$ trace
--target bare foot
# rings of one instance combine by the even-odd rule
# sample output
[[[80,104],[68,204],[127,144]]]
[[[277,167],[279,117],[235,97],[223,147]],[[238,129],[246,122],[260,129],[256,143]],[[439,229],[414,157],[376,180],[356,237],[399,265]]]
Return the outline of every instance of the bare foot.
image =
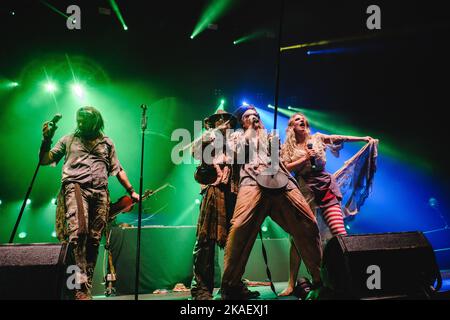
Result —
[[[277,295],[279,296],[288,296],[292,295],[294,288],[290,286],[287,287],[287,288],[282,291],[282,292]]]

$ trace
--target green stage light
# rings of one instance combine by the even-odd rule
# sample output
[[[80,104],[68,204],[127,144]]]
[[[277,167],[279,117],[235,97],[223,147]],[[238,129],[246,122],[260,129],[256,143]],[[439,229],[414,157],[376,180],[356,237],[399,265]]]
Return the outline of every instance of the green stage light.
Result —
[[[2,204],[2,200],[0,200],[0,206]]]
[[[207,28],[211,24],[212,24],[230,8],[233,1],[231,0],[212,0],[209,5],[205,8],[190,37],[192,39]]]
[[[196,205],[200,204],[200,200],[199,199],[195,199],[195,204],[198,204]]]
[[[250,41],[255,39],[260,38],[264,36],[265,32],[264,30],[261,30],[257,31],[242,37],[234,41],[233,42],[234,45],[241,44],[241,43]]]
[[[267,232],[268,231],[268,227],[264,225],[264,227],[263,225],[261,229],[262,231],[263,232]]]
[[[221,99],[219,104],[215,111],[216,114],[219,110],[225,111],[224,110],[225,99]]]
[[[51,204],[56,205],[57,201],[56,198],[52,198],[51,203]]]
[[[20,232],[18,235],[19,238],[22,239],[26,238],[27,237],[27,233],[25,232]]]
[[[51,235],[52,238],[56,238],[57,237],[56,232],[57,231],[53,231]]]
[[[112,8],[116,15],[122,26],[125,31],[129,29],[128,28],[124,20],[120,10],[115,0],[109,0],[109,2]]]
[[[55,83],[51,81],[48,81],[44,86],[46,91],[50,93],[53,93],[57,91],[57,87]]]
[[[289,110],[286,108],[278,108],[278,112],[282,115],[289,117],[299,112],[305,115],[312,127],[317,130],[323,130],[332,134],[338,134],[354,136],[366,136],[368,133],[351,125],[341,116],[337,114],[295,107],[291,107]],[[385,155],[399,159],[404,158],[404,154],[391,144],[389,140],[382,137],[375,137],[373,138],[379,138],[383,143],[379,145],[379,151]],[[429,168],[427,163],[421,159],[409,154],[408,159],[412,162],[421,167],[428,170]]]
[[[68,16],[64,13],[59,10],[55,7],[45,1],[41,0],[41,4],[42,3],[48,7],[53,11],[58,14],[66,18],[66,19],[70,17]]]
[[[12,89],[19,86],[19,83],[17,82],[6,80],[4,80],[0,79],[0,89]]]
[[[84,95],[85,91],[82,85],[78,83],[73,83],[71,87],[72,91],[77,97],[82,98]]]
[[[26,205],[30,205],[31,203],[31,199],[27,199],[26,201]]]
[[[216,112],[220,110],[224,111],[224,100],[221,100],[220,104],[219,105],[216,109],[215,113],[218,113]]]

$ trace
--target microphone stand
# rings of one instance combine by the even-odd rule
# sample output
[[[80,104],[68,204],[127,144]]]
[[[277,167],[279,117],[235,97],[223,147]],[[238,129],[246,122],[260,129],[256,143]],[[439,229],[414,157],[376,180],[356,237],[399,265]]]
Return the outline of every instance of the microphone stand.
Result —
[[[284,11],[284,0],[281,0],[280,5],[280,14],[279,19],[278,38],[277,47],[276,64],[276,72],[275,91],[274,104],[275,102],[274,117],[274,121],[273,130],[277,130],[277,123],[278,107],[279,97],[280,75],[280,69],[281,51],[280,51],[282,40],[282,30]]]
[[[278,103],[279,97],[280,72],[280,67],[281,53],[280,49],[281,45],[282,30],[284,11],[284,0],[280,0],[280,7],[279,26],[278,33],[276,69],[275,92],[275,103],[274,118],[273,133],[277,128]],[[263,240],[262,232],[260,228],[259,232],[259,236],[261,241],[261,245],[263,257],[266,267],[266,272],[270,285],[272,291],[278,300],[278,295],[275,289],[273,282],[271,273],[269,268],[267,252],[264,245]],[[276,173],[274,171],[271,177],[274,178]]]
[[[24,199],[17,219],[16,221],[8,243],[11,244],[14,242],[15,235],[16,233],[22,217],[30,195],[36,178],[41,165],[42,158],[44,154],[40,152],[39,157],[38,163],[31,181],[29,185]],[[55,124],[59,119],[58,120],[57,118],[55,122],[52,122],[56,119],[54,118],[49,122],[52,123],[52,135],[53,135],[56,128]]]
[[[147,117],[146,113],[147,109],[147,105],[141,105],[142,111],[141,127],[142,131],[141,159],[140,174],[139,199],[138,222],[137,238],[136,261],[135,287],[135,300],[138,300],[139,285],[140,263],[140,251],[141,239],[142,217],[142,206],[143,184],[143,175],[144,153],[144,147],[145,131],[147,127]]]
[[[10,236],[9,243],[10,244],[14,243],[14,238],[21,220],[23,214],[28,200],[32,190],[33,185],[38,173],[39,169],[41,165],[42,156],[40,156],[38,162],[38,163],[33,176],[30,184],[29,185],[19,213],[18,217],[16,221],[12,232]]]
[[[443,227],[436,229],[422,232],[425,234],[430,233],[431,233],[439,231],[448,230],[450,230],[448,223],[445,218],[441,210],[439,209],[438,204],[434,204],[436,205],[431,205],[431,206],[434,211],[438,213],[441,219],[445,225]]]

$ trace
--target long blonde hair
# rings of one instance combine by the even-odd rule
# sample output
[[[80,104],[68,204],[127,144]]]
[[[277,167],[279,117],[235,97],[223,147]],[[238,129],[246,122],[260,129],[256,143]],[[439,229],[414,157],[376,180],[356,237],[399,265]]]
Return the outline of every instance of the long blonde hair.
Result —
[[[290,118],[288,122],[288,126],[286,129],[286,137],[285,142],[282,146],[281,150],[281,154],[282,158],[287,158],[292,159],[295,153],[295,149],[297,148],[297,144],[294,129],[295,119],[294,121],[295,116],[299,115],[304,117],[305,121],[306,129],[306,138],[304,139],[308,140],[311,134],[310,127],[309,123],[305,115],[301,113],[294,113]]]

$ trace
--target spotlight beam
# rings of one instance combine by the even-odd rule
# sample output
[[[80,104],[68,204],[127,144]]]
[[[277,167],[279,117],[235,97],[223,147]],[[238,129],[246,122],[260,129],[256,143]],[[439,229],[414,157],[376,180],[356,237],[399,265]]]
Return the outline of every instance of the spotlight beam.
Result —
[[[53,11],[62,16],[66,18],[67,19],[70,17],[64,13],[45,1],[41,0],[41,4],[42,3]]]
[[[216,113],[220,110],[224,110],[225,101],[226,100],[222,99],[221,98],[220,103],[217,108],[215,112]]]
[[[115,13],[124,30],[128,30],[128,28],[125,22],[118,6],[115,0],[109,0],[111,7]]]
[[[408,27],[400,28],[396,30],[378,32],[371,34],[364,34],[353,36],[327,40],[323,40],[315,42],[299,44],[283,47],[280,46],[280,51],[284,51],[289,50],[305,48],[309,47],[326,45],[331,44],[351,41],[355,41],[364,40],[381,37],[385,37],[402,36],[418,32],[422,32],[425,30],[431,30],[442,28],[446,28],[447,26],[440,23],[435,24],[426,26],[421,26],[420,29],[417,26],[416,28]]]
[[[321,46],[338,43],[351,41],[360,40],[364,40],[374,38],[380,36],[377,34],[368,34],[370,35],[365,35],[349,37],[335,39],[327,40],[323,40],[315,42],[306,43],[288,46],[284,47],[280,47],[280,52],[296,49],[306,48],[310,47]]]
[[[278,112],[284,116],[289,118],[296,113],[300,112],[306,116],[311,126],[312,127],[317,130],[323,130],[332,134],[339,134],[355,136],[365,136],[367,133],[347,123],[343,118],[338,115],[330,113],[327,113],[315,110],[293,107],[289,107],[289,109],[278,107]],[[383,143],[379,144],[379,152],[390,157],[396,158],[398,159],[405,158],[405,152],[392,144],[387,137],[379,137]],[[422,159],[412,154],[408,154],[407,156],[410,162],[427,170],[427,163]],[[274,106],[268,104],[268,109],[274,109]]]
[[[208,27],[208,25],[216,21],[221,16],[230,8],[233,1],[231,0],[212,0],[203,12],[192,33],[190,37],[192,39],[194,38]]]
[[[234,45],[236,45],[256,39],[262,37],[265,33],[265,31],[261,30],[260,30],[244,36],[234,41],[233,42]]]
[[[53,98],[57,111],[58,112],[60,112],[60,109],[58,104],[54,93],[56,89],[56,85],[50,80],[47,72],[45,66],[43,69],[47,80],[46,87],[47,91],[50,92]],[[50,85],[53,83],[53,86]],[[52,90],[49,90],[47,89],[51,89]],[[50,88],[53,87],[53,89]]]

